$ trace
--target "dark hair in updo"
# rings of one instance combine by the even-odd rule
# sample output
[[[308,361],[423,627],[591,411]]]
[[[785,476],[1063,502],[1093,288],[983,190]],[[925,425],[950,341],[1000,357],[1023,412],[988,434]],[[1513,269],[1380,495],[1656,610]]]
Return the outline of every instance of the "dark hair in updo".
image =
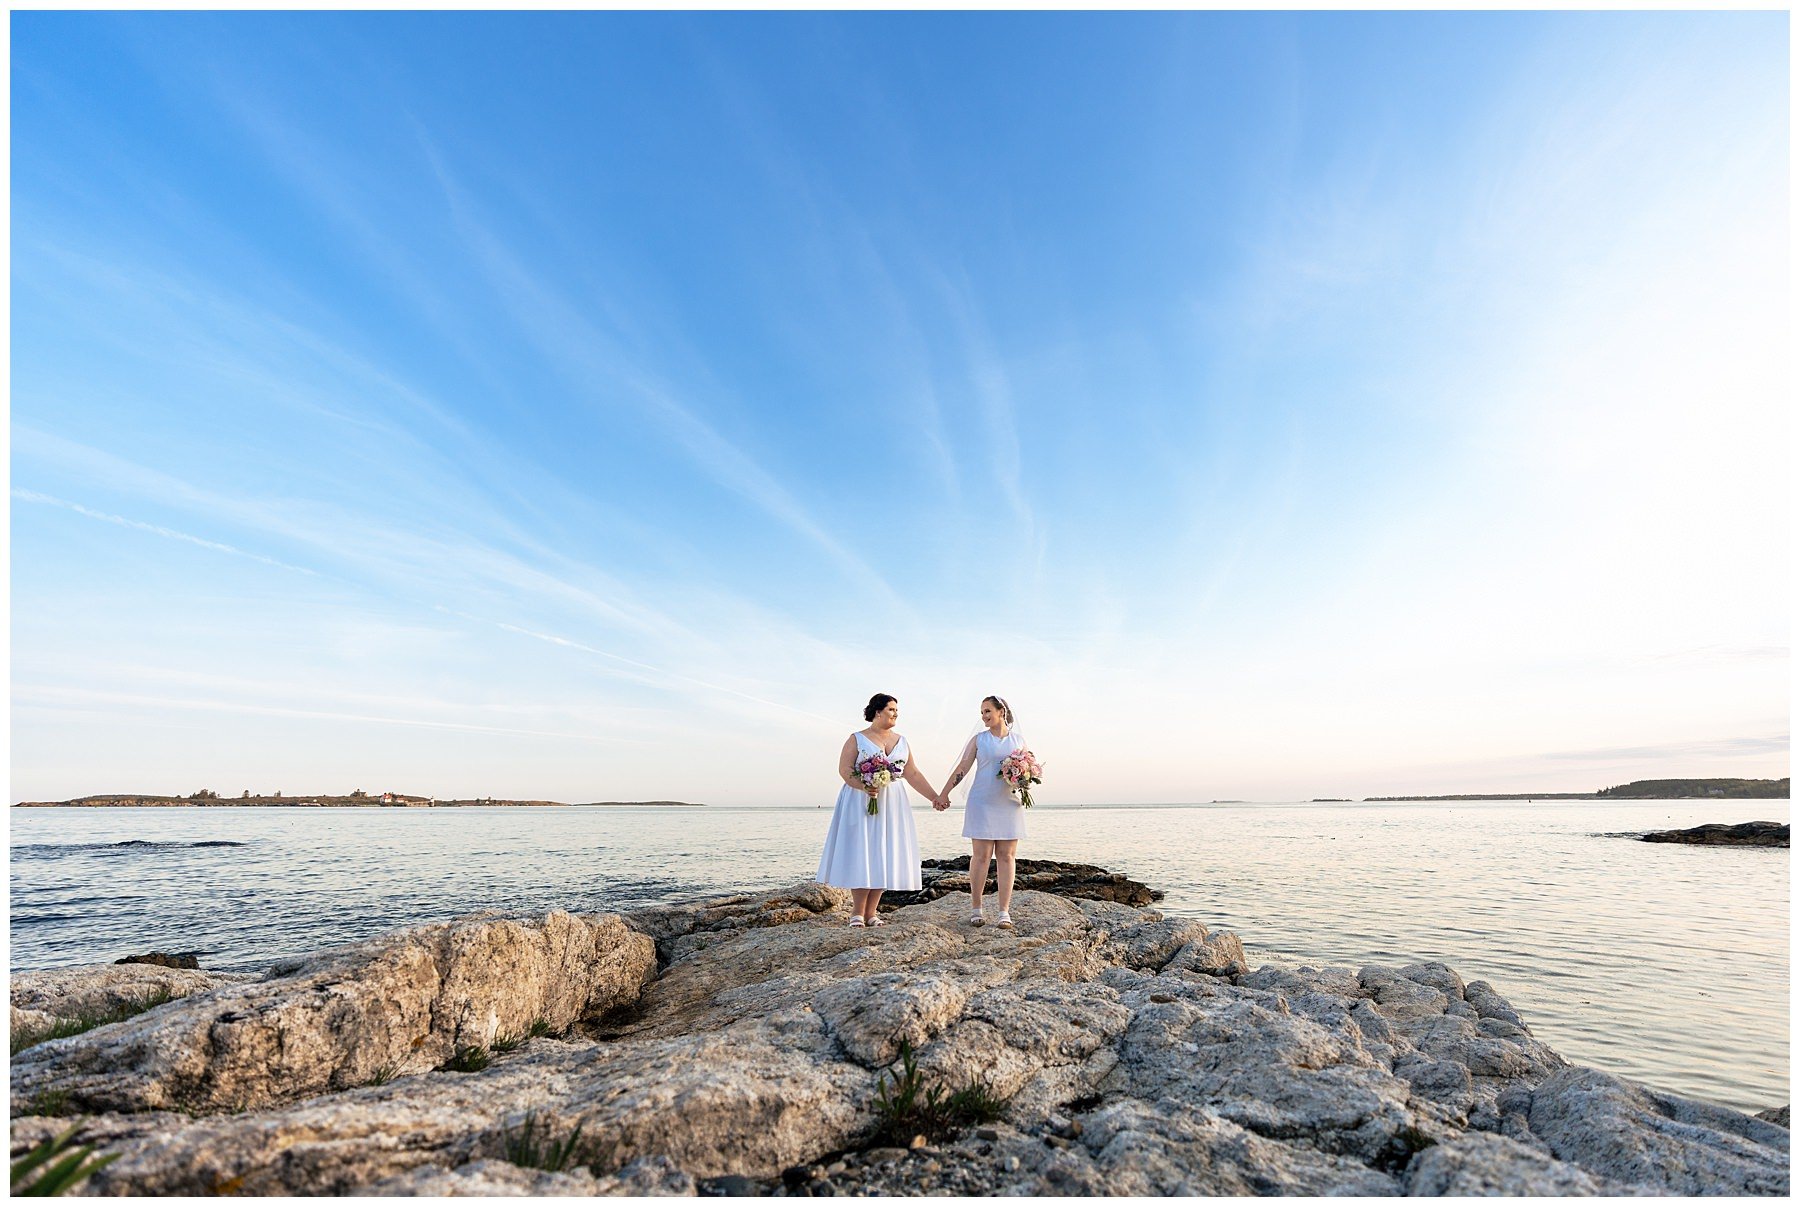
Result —
[[[887,705],[896,701],[896,697],[882,693],[876,693],[870,700],[864,711],[865,721],[872,722],[876,716],[885,709]]]
[[[983,703],[991,704],[1003,714],[1005,722],[1009,725],[1013,724],[1014,720],[1012,711],[1003,698],[993,695],[983,698]]]

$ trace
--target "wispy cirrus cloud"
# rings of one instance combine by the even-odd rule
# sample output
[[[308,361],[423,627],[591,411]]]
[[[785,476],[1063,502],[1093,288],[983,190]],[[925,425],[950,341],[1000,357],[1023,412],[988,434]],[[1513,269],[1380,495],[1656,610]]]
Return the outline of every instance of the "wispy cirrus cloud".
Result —
[[[548,731],[429,718],[411,712],[401,715],[291,707],[250,700],[132,693],[56,686],[27,686],[17,693],[16,706],[22,709],[53,709],[66,705],[92,712],[95,706],[111,706],[150,711],[170,710],[272,717],[351,724],[371,724],[514,737],[544,738],[602,744],[643,744],[647,739],[586,730]]]
[[[110,490],[128,492],[153,503],[180,508],[223,524],[302,545],[346,572],[390,585],[425,592],[482,586],[512,595],[555,598],[609,625],[675,640],[704,641],[658,610],[630,599],[622,587],[602,582],[598,590],[546,570],[517,555],[476,539],[468,529],[442,524],[430,529],[408,528],[337,502],[225,493],[138,463],[120,455],[26,425],[14,425],[14,449],[25,458],[56,464]],[[590,581],[601,577],[589,566],[584,573]]]
[[[516,322],[519,333],[565,373],[571,387],[596,406],[625,404],[652,421],[718,483],[743,497],[824,552],[853,581],[873,587],[896,613],[907,615],[911,608],[881,573],[815,520],[786,486],[757,462],[740,441],[727,438],[680,395],[682,391],[657,369],[623,350],[615,337],[526,265],[479,214],[477,205],[457,181],[448,163],[427,143],[426,150],[459,232]]]
[[[100,511],[83,505],[31,490],[15,488],[10,492],[14,499],[58,507],[89,518],[153,534],[168,539],[185,542],[203,548],[307,575],[317,575],[317,571],[301,566],[173,529]]]
[[[416,531],[362,514],[342,513],[314,504],[231,495],[153,470],[111,453],[30,428],[22,428],[18,448],[26,456],[81,470],[90,478],[164,507],[174,506],[200,518],[307,547],[337,571],[331,577],[413,601],[412,605],[606,660],[609,675],[715,707],[721,695],[836,728],[842,722],[744,685],[693,672],[726,650],[720,642],[667,613],[598,593],[580,580],[596,576],[591,567],[565,567],[562,573],[463,535]],[[59,506],[94,519],[283,568],[301,569],[281,560],[158,525],[112,515],[30,490],[14,489],[15,498]],[[628,649],[662,651],[683,670],[543,630],[551,617],[601,626],[628,639]],[[430,601],[445,594],[468,595],[472,588],[506,609],[515,619],[485,617]],[[732,663],[754,675],[778,665],[782,656],[770,648],[740,646]],[[746,603],[715,598],[708,607],[750,618]],[[364,715],[301,709],[290,715],[352,719]],[[824,663],[843,659],[822,646],[811,654]]]
[[[572,649],[634,667],[647,673],[640,681],[659,686],[677,682],[706,693],[724,693],[742,700],[795,714],[822,723],[835,729],[843,726],[842,718],[827,717],[783,702],[751,694],[726,685],[667,670],[618,655],[569,638],[536,631],[505,622],[493,622],[501,629],[564,648]]]
[[[987,456],[977,458],[975,472],[984,473],[1004,499],[1023,545],[1035,552],[1036,572],[1042,575],[1046,537],[1025,490],[1019,416],[1010,374],[1003,359],[998,355],[976,301],[971,282],[940,269],[935,272],[937,290],[956,326],[965,376],[955,384],[958,391],[973,401],[980,435],[969,441],[972,447],[981,449]]]

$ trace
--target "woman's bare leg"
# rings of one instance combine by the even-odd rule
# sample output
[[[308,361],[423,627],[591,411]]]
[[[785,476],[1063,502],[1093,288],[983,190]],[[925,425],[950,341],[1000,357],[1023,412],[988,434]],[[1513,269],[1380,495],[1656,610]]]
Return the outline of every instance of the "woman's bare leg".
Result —
[[[871,890],[859,888],[852,888],[853,905],[852,910],[854,916],[862,916],[866,918],[866,905],[868,896]]]
[[[1017,839],[1013,840],[997,840],[992,844],[997,862],[997,881],[999,909],[1003,914],[1008,912],[1013,889],[1016,869],[1016,857]]]
[[[993,857],[995,844],[992,840],[974,839],[972,843],[972,853],[969,871],[969,881],[972,913],[979,913],[981,909],[988,866]]]
[[[879,899],[885,890],[879,888],[868,890],[864,902],[863,916],[867,922],[873,922],[877,916]]]

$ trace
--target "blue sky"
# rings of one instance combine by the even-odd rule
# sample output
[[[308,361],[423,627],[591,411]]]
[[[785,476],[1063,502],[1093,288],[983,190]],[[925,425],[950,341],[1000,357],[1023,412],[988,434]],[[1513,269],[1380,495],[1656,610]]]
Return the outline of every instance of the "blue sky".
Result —
[[[1785,14],[17,14],[13,15],[12,641],[15,799],[110,791],[395,789],[453,795],[807,804],[831,796],[834,751],[871,691],[893,692],[928,775],[942,776],[986,691],[1013,699],[1063,801],[1277,799],[1429,791],[1577,789],[1654,776],[1788,773]]]

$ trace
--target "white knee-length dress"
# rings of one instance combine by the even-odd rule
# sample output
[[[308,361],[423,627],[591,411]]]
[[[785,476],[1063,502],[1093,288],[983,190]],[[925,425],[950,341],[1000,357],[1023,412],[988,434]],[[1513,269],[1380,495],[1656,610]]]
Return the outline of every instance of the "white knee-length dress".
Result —
[[[995,738],[991,732],[983,729],[975,738],[977,755],[972,782],[965,808],[964,838],[990,840],[1012,840],[1025,838],[1024,807],[1010,793],[1006,784],[999,776],[999,768],[1004,759],[1022,747],[1022,739],[1011,730],[1004,738]]]
[[[872,816],[867,812],[868,794],[847,784],[840,789],[815,880],[836,887],[916,890],[922,887],[921,861],[909,794],[903,780],[895,779],[877,798],[878,812]],[[858,730],[855,736],[858,762],[870,753],[883,754],[880,747]],[[908,743],[902,735],[886,757],[901,764],[911,756]]]

